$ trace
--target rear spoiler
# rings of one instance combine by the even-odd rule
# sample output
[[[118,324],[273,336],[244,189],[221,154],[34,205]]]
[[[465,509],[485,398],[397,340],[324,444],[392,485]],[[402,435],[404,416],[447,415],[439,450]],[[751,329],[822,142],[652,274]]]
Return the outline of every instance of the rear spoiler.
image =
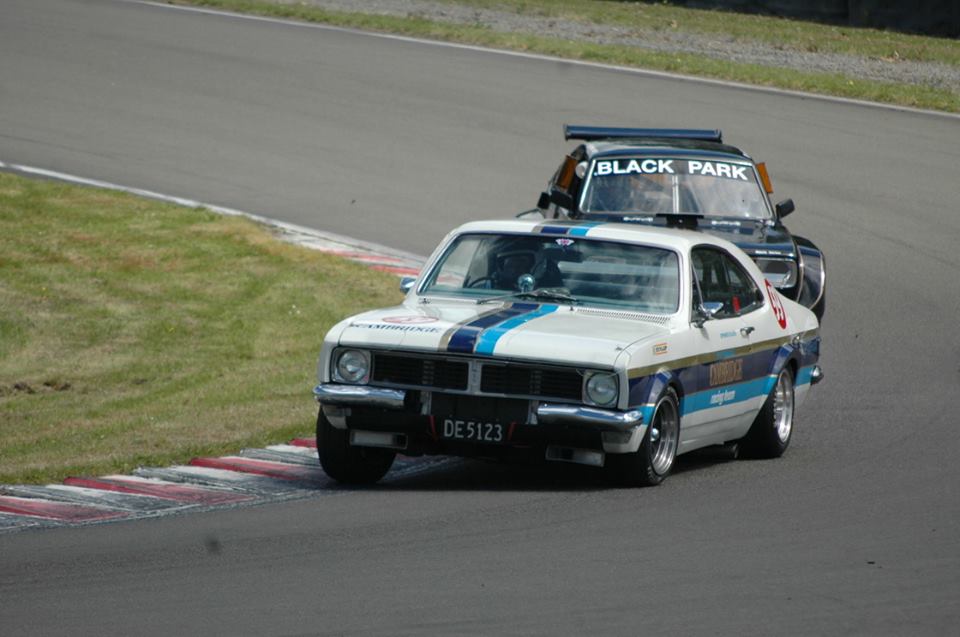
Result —
[[[678,129],[605,127],[570,125],[564,125],[565,140],[574,139],[588,141],[604,139],[634,138],[686,139],[722,143],[722,132],[718,129]]]

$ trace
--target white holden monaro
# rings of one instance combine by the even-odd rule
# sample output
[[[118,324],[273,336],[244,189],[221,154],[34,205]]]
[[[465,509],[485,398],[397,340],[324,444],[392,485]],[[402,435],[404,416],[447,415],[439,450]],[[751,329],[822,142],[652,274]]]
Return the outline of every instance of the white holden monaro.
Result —
[[[408,455],[443,454],[488,458],[534,458],[602,466],[617,483],[657,485],[669,474],[677,455],[714,444],[757,457],[779,457],[790,443],[795,409],[822,375],[818,364],[820,329],[814,313],[780,295],[751,260],[732,243],[697,231],[627,225],[500,220],[469,223],[448,234],[416,280],[403,281],[408,297],[399,306],[359,314],[334,325],[325,338],[319,362],[317,443],[321,465],[332,478],[349,483],[373,483],[388,471],[398,450]]]

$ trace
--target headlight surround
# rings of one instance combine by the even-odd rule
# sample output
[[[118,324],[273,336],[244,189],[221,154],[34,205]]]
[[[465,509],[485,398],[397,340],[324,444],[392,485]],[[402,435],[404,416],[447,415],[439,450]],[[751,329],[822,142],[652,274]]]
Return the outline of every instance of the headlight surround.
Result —
[[[333,376],[335,380],[350,384],[365,384],[369,381],[370,365],[370,354],[366,351],[354,349],[343,349],[335,353],[333,369]]]
[[[799,275],[797,263],[791,259],[768,258],[757,258],[755,261],[766,278],[778,289],[786,289],[795,287],[798,281]]]
[[[615,373],[603,372],[592,372],[587,374],[584,384],[584,401],[589,404],[602,407],[610,407],[617,403],[619,391],[619,384],[617,375]]]

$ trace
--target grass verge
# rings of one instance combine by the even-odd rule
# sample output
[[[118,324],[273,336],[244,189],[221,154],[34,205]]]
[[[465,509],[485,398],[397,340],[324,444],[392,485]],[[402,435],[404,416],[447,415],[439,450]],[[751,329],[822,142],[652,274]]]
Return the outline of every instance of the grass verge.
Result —
[[[221,454],[247,446],[259,446],[312,431],[316,411],[310,390],[315,377],[315,360],[325,331],[341,317],[371,306],[388,305],[400,301],[394,277],[327,255],[279,242],[265,229],[244,219],[154,202],[115,192],[30,180],[0,172],[0,483],[42,483],[73,475],[128,471],[139,465],[161,466],[206,454]]]
[[[587,43],[522,33],[499,33],[481,25],[449,24],[418,16],[404,17],[330,11],[305,4],[280,4],[267,0],[167,0],[172,4],[205,6],[225,10],[462,43],[557,56],[570,59],[636,67],[793,90],[951,112],[960,112],[960,94],[945,89],[862,79],[845,75],[820,73],[734,62],[685,53],[664,53],[636,47]],[[745,41],[751,39],[800,50],[838,52],[858,55],[960,64],[960,45],[951,40],[889,33],[867,29],[841,28],[774,18],[637,3],[525,0],[471,0],[459,4],[505,8],[524,13],[611,24],[628,24],[634,28],[681,29],[699,33],[722,34]]]

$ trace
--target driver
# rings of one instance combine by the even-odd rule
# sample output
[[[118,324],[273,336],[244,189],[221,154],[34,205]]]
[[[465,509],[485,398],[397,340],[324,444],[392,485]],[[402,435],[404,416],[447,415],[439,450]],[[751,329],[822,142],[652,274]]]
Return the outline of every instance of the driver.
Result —
[[[499,259],[499,266],[497,271],[494,276],[495,287],[499,289],[510,290],[518,290],[518,279],[523,275],[529,273],[533,266],[533,259],[532,255],[526,254],[514,254],[504,256]]]

